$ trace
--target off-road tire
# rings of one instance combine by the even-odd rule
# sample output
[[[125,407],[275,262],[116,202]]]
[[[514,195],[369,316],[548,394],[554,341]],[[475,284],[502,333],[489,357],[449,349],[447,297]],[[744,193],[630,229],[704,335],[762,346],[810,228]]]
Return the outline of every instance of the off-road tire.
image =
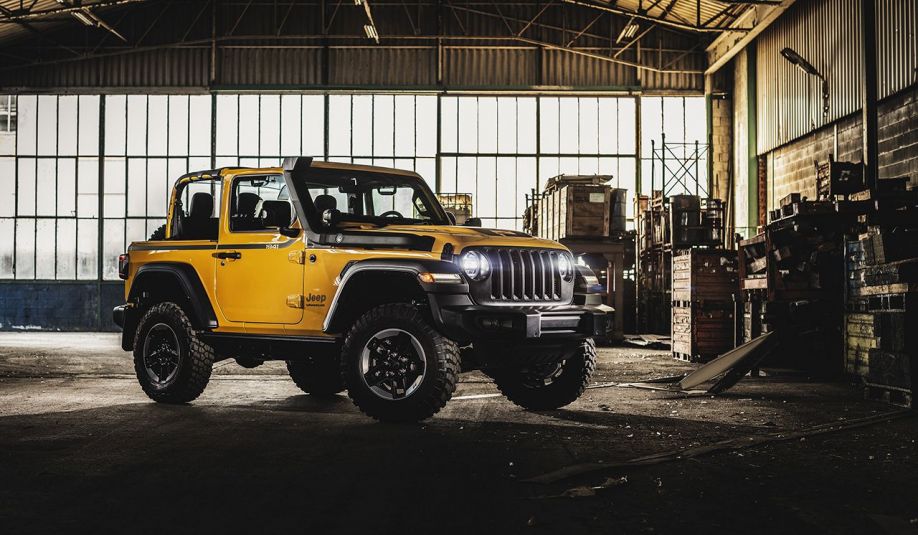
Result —
[[[150,236],[148,241],[157,241],[166,240],[166,226],[164,223],[163,225],[154,230]]]
[[[316,397],[332,398],[345,389],[339,359],[324,355],[320,357],[311,357],[307,360],[286,361],[288,371],[295,384],[304,392]]]
[[[586,339],[573,348],[562,365],[560,374],[548,384],[540,386],[529,384],[524,379],[522,372],[516,369],[507,369],[493,370],[490,374],[501,393],[509,400],[515,404],[529,410],[553,410],[567,405],[578,399],[583,393],[591,380],[596,364],[596,353],[595,344],[592,339]]]
[[[416,422],[429,418],[445,406],[455,390],[461,365],[460,351],[456,343],[437,332],[424,314],[413,305],[400,303],[382,305],[368,311],[355,322],[346,335],[341,358],[342,376],[350,398],[362,412],[380,421],[391,422]],[[416,338],[423,348],[426,364],[426,375],[416,391],[404,399],[392,400],[383,399],[372,392],[360,375],[359,359],[365,345],[371,336],[391,327],[406,331]]]
[[[162,302],[154,305],[147,310],[140,321],[135,335],[133,356],[136,376],[144,392],[153,400],[160,403],[179,404],[191,402],[203,392],[209,381],[211,374],[215,355],[212,348],[198,339],[189,319],[180,306],[170,302]],[[169,384],[162,387],[155,385],[147,373],[144,362],[144,341],[150,329],[158,323],[164,323],[171,328],[177,337],[182,358],[177,375]]]

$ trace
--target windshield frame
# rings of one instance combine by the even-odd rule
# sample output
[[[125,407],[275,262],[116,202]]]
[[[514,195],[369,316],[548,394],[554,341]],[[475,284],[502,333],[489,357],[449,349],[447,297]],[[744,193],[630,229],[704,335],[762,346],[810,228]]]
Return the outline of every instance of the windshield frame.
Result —
[[[322,215],[316,209],[309,185],[318,184],[327,184],[329,188],[338,188],[354,178],[358,184],[363,180],[374,179],[382,179],[391,181],[393,185],[412,188],[431,211],[431,217],[428,221],[411,218],[397,218],[349,214],[345,211],[341,211],[337,223],[363,223],[383,227],[394,225],[419,226],[430,225],[450,225],[451,223],[445,211],[425,181],[417,175],[394,172],[389,173],[384,169],[357,169],[345,167],[325,167],[309,166],[300,173],[296,173],[288,183],[288,189],[295,189],[303,210],[305,218],[313,231],[322,232],[342,230],[339,224],[326,225],[322,220]]]

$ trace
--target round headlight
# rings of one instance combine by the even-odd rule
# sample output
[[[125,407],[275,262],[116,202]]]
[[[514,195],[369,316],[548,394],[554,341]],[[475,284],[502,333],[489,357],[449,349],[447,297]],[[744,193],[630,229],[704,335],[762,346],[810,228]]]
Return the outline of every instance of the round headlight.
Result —
[[[573,266],[569,257],[565,254],[560,254],[558,257],[558,266],[559,276],[566,281],[571,281],[573,274]]]
[[[490,273],[490,264],[486,256],[476,251],[467,251],[461,258],[460,264],[462,269],[466,276],[473,280],[479,281],[487,278]]]

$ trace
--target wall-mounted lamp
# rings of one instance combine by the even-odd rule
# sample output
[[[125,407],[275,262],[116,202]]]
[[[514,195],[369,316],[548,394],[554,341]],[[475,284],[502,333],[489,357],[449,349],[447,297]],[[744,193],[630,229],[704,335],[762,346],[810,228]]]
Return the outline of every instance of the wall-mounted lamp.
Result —
[[[781,54],[784,58],[803,72],[807,74],[815,76],[822,81],[823,114],[824,118],[827,117],[829,109],[829,88],[826,78],[810,63],[798,53],[788,46],[781,50]]]

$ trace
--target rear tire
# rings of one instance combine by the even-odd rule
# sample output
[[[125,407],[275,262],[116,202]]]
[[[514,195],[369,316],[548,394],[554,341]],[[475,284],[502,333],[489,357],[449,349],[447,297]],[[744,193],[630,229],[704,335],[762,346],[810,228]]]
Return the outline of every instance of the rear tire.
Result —
[[[596,358],[595,342],[591,339],[586,339],[571,348],[566,357],[560,364],[553,367],[538,366],[532,369],[507,369],[491,370],[489,374],[494,380],[498,388],[505,397],[517,405],[529,410],[552,410],[565,406],[576,400],[582,395],[590,381],[595,370]]]
[[[144,392],[153,400],[162,403],[177,404],[191,402],[200,395],[208,384],[214,359],[214,351],[198,339],[189,319],[181,307],[169,301],[153,305],[140,320],[134,341],[134,357],[135,373]]]
[[[393,422],[415,422],[423,420],[437,413],[451,397],[456,387],[460,365],[460,352],[456,343],[444,337],[434,329],[428,320],[415,306],[408,304],[388,304],[371,309],[357,320],[346,336],[342,356],[342,373],[349,395],[354,403],[362,412],[380,421]]]
[[[315,397],[332,398],[345,389],[343,380],[341,376],[341,368],[339,360],[331,355],[324,355],[320,357],[311,357],[307,360],[286,361],[288,371],[295,384],[304,392]]]

